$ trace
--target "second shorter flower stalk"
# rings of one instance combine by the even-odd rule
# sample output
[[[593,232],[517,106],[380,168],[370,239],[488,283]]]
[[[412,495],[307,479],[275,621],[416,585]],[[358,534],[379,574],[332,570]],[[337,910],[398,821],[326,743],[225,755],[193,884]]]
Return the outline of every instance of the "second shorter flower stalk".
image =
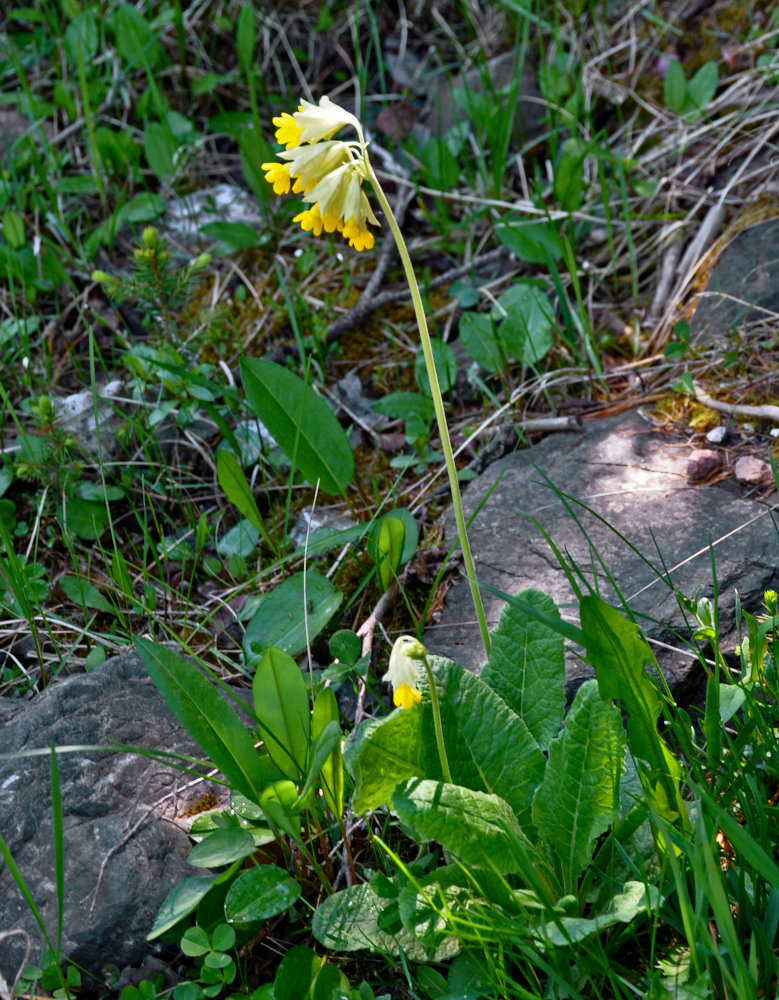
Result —
[[[449,435],[424,307],[410,256],[401,232],[385,194],[366,156],[368,177],[380,203],[396,243],[410,290],[421,341],[442,448],[449,481],[458,536],[462,549],[465,568],[486,655],[490,653],[490,639],[483,605],[476,578],[463,510],[456,465]],[[425,666],[430,678],[429,666],[425,660]],[[431,679],[431,691],[436,691]]]

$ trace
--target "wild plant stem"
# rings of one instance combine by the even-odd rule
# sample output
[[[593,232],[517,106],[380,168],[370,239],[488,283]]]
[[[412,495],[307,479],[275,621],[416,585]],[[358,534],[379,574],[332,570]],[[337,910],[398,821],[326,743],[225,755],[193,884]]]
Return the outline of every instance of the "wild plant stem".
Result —
[[[462,549],[466,573],[486,653],[489,657],[490,641],[483,605],[476,578],[475,570],[466,528],[456,467],[448,430],[440,386],[437,374],[426,317],[418,284],[408,250],[387,198],[365,154],[368,176],[383,210],[398,249],[411,294],[414,311],[418,326],[443,453],[449,481],[458,535]]]
[[[422,660],[425,670],[431,695],[431,703],[437,747],[444,779],[449,784],[453,783],[444,741],[439,700],[433,674],[426,656],[422,656]]]

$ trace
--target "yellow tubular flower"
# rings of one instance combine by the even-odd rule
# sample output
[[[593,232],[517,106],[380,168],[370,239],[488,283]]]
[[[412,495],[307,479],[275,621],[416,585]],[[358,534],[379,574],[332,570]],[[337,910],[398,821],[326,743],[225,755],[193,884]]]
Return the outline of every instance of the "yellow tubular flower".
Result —
[[[373,234],[369,231],[364,223],[360,226],[354,218],[350,218],[345,224],[343,228],[343,235],[349,241],[349,245],[359,251],[373,248],[375,241]]]
[[[418,679],[416,663],[424,654],[424,646],[417,640],[410,636],[402,636],[394,643],[390,658],[388,669],[382,680],[391,684],[393,688],[393,701],[395,705],[410,708],[415,704],[421,701],[421,694],[418,689]]]
[[[331,139],[333,135],[346,125],[351,125],[359,131],[359,122],[355,116],[331,101],[329,97],[323,95],[318,106],[302,99],[298,111],[293,116],[296,126],[301,129],[300,141],[308,143],[315,143],[323,139]]]
[[[273,124],[277,126],[275,136],[277,141],[288,149],[299,146],[303,127],[297,122],[293,116],[285,112],[281,116],[272,118]]]
[[[315,236],[321,235],[324,223],[318,204],[314,204],[311,208],[300,213],[293,218],[293,222],[299,222],[303,231],[313,231]]]
[[[291,186],[291,179],[288,165],[276,162],[262,163],[261,168],[265,173],[265,178],[268,183],[272,184],[274,193],[278,195],[289,193]],[[300,184],[297,180],[295,184]]]

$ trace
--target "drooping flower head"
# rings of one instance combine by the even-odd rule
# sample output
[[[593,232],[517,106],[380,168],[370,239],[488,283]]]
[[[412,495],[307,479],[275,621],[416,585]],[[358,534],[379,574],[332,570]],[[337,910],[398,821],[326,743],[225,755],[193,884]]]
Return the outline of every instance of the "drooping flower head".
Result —
[[[418,670],[417,665],[425,656],[425,646],[412,636],[401,636],[394,644],[391,652],[388,669],[381,680],[391,683],[393,690],[393,701],[396,706],[401,706],[406,709],[421,701],[421,694],[418,689]]]
[[[296,193],[312,206],[293,218],[305,230],[318,235],[322,232],[340,232],[356,250],[371,249],[376,241],[367,224],[380,225],[361,186],[367,175],[367,149],[360,124],[356,117],[324,96],[317,105],[303,100],[294,114],[285,113],[273,118],[277,141],[286,148],[277,155],[280,160],[262,164],[266,179],[276,194]],[[333,140],[333,136],[346,126],[353,127],[357,131],[358,141]]]

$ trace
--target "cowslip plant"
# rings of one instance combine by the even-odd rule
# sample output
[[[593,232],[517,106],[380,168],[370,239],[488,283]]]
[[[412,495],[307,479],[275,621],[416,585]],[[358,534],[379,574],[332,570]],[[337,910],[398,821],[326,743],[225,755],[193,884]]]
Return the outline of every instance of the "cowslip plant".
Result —
[[[296,112],[275,117],[276,140],[286,148],[278,153],[278,159],[261,165],[276,194],[295,193],[310,206],[294,217],[304,230],[315,234],[340,232],[355,250],[365,250],[374,247],[375,238],[369,227],[379,225],[362,186],[368,180],[375,193],[397,246],[411,294],[450,487],[458,535],[463,552],[464,564],[485,649],[489,653],[489,634],[467,534],[456,469],[424,306],[408,250],[387,198],[372,167],[362,127],[358,118],[324,96],[317,105],[303,100]],[[352,127],[358,136],[355,142],[332,138],[346,126]]]
[[[562,621],[550,597],[531,589],[510,600],[492,637],[490,659],[478,678],[455,662],[423,654],[406,643],[395,649],[388,674],[400,709],[386,718],[363,723],[348,749],[347,762],[355,777],[354,809],[359,812],[390,806],[406,833],[420,843],[437,842],[445,851],[446,863],[430,872],[386,849],[395,871],[328,898],[315,913],[314,932],[322,943],[337,950],[400,948],[415,960],[439,960],[469,942],[488,947],[522,938],[540,955],[599,937],[605,929],[623,926],[660,906],[662,894],[653,877],[637,878],[638,871],[651,872],[668,849],[668,841],[650,826],[654,815],[677,830],[688,826],[679,788],[680,767],[656,729],[663,696],[643,670],[652,653],[635,626],[594,594],[581,597],[581,629]],[[580,687],[566,716],[563,636],[583,646],[597,676]],[[415,674],[414,662],[426,662],[430,677]],[[447,748],[446,771],[439,749],[439,729]],[[615,700],[627,710],[626,727]]]

